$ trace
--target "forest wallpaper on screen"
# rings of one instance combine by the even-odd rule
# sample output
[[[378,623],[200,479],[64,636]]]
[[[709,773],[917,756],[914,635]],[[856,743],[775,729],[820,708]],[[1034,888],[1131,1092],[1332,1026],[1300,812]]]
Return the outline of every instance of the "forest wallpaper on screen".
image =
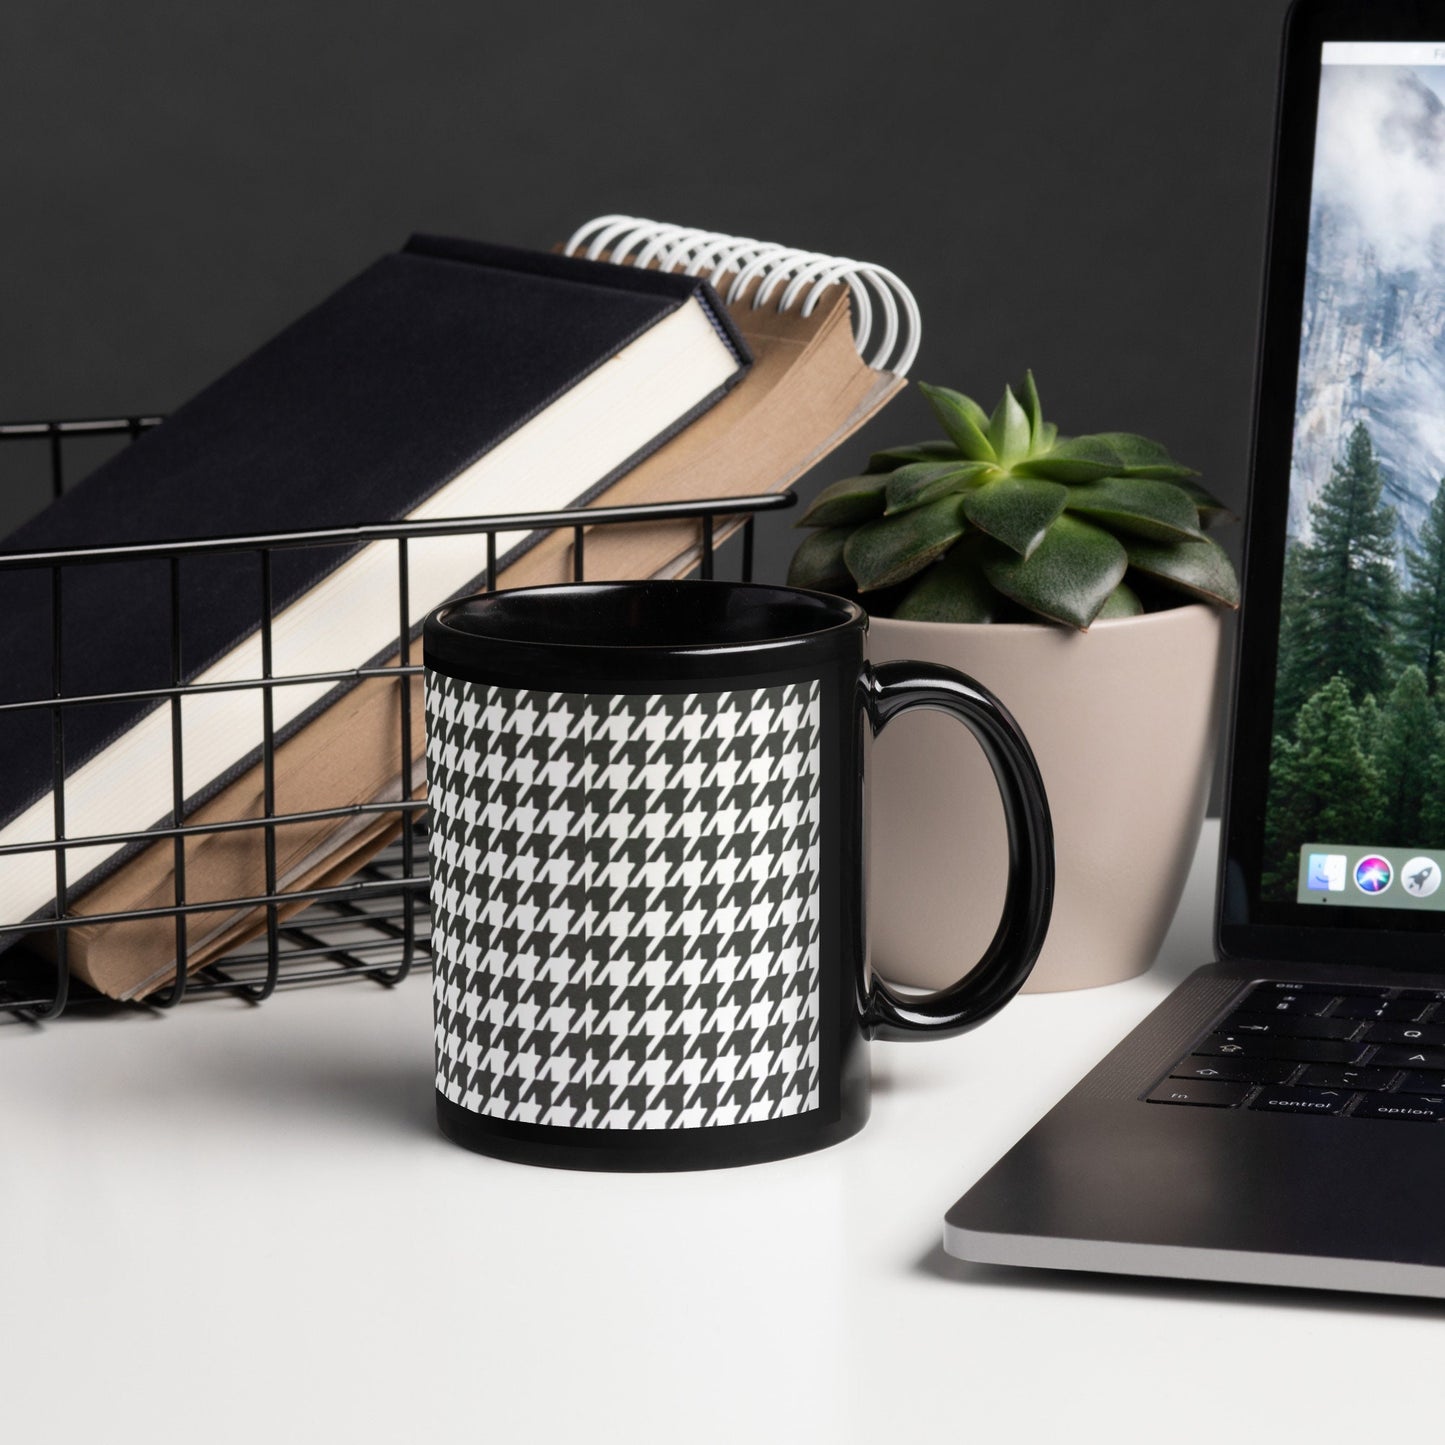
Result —
[[[1323,68],[1295,422],[1262,889],[1268,899],[1295,899],[1302,842],[1445,849],[1445,68],[1343,65]]]

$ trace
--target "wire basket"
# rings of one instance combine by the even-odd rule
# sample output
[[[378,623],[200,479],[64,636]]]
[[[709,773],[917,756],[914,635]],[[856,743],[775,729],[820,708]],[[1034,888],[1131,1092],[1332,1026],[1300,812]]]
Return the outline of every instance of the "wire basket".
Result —
[[[42,709],[51,720],[54,827],[50,838],[0,847],[0,867],[17,854],[48,853],[54,862],[54,903],[41,917],[0,927],[0,1011],[33,1022],[55,1019],[72,1006],[109,1001],[72,976],[68,944],[73,927],[168,919],[174,928],[175,960],[188,958],[188,933],[197,915],[264,909],[265,937],[191,971],[178,967],[173,980],[138,1006],[164,1009],[197,997],[236,996],[259,1004],[279,988],[357,979],[392,987],[430,955],[425,801],[411,797],[420,778],[412,747],[412,691],[422,671],[410,613],[409,542],[438,535],[475,535],[486,549],[485,590],[494,590],[498,579],[498,534],[571,529],[573,580],[586,580],[586,535],[591,528],[685,520],[697,523],[700,577],[716,576],[721,542],[737,529],[736,568],[741,580],[752,580],[756,514],[794,505],[792,491],[753,496],[371,525],[188,541],[0,554],[0,570],[35,569],[48,575],[51,599],[52,686],[49,695],[0,704],[0,737],[8,715]],[[259,816],[200,822],[186,820],[181,701],[197,689],[183,680],[181,645],[183,623],[182,560],[236,554],[254,556],[260,597],[261,674],[253,679],[206,686],[261,693],[263,805]],[[273,669],[271,578],[273,556],[282,549],[380,542],[395,547],[398,614],[396,662],[302,677]],[[372,678],[395,687],[399,712],[400,798],[289,813],[276,808],[274,689],[321,682],[348,684]],[[124,693],[93,694],[62,688],[64,580],[73,568],[143,558],[169,565],[171,666],[169,685]],[[170,709],[171,820],[134,832],[72,837],[66,833],[66,718],[79,708],[142,700]],[[399,840],[338,885],[305,889],[278,887],[277,830],[283,826],[389,814],[401,823]],[[79,847],[152,845],[167,839],[174,851],[172,898],[161,907],[77,915],[67,861]],[[158,415],[120,418],[0,424],[0,478],[19,460],[44,474],[52,497],[62,495],[78,449],[99,441],[123,444],[162,422]],[[260,894],[194,902],[186,897],[186,841],[240,828],[262,832],[266,887]]]

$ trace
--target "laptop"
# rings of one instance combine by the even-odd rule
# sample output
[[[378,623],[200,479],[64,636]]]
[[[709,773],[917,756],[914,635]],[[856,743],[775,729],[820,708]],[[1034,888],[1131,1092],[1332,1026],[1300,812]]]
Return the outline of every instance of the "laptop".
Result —
[[[1445,1297],[1445,569],[1445,0],[1298,0],[1286,23],[1240,627],[1216,915],[1216,961],[1197,970],[946,1213],[945,1248],[956,1257],[986,1263]]]

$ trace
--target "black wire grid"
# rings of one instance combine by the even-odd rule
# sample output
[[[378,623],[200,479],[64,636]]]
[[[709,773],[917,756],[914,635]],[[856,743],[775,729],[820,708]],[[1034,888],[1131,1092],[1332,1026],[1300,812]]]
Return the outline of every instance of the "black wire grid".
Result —
[[[189,541],[0,554],[0,569],[38,569],[49,573],[52,616],[52,684],[50,696],[0,704],[0,739],[6,714],[44,708],[52,720],[54,837],[0,848],[0,869],[8,855],[42,852],[54,855],[55,903],[38,921],[0,925],[0,943],[18,942],[0,956],[0,1010],[33,1022],[55,1019],[70,1006],[101,997],[72,977],[67,954],[70,928],[140,919],[172,919],[176,959],[186,959],[188,922],[196,914],[258,909],[266,911],[265,946],[246,945],[192,973],[181,967],[172,983],[143,1000],[144,1007],[169,1008],[187,998],[230,995],[258,1004],[282,987],[358,978],[393,987],[430,953],[425,801],[410,797],[419,778],[412,757],[412,687],[422,671],[410,625],[408,542],[413,538],[472,534],[485,541],[485,590],[496,588],[498,532],[572,530],[574,580],[585,580],[585,534],[592,527],[687,519],[698,521],[701,578],[715,576],[720,529],[741,519],[739,573],[746,582],[753,572],[755,514],[794,505],[793,493],[372,525]],[[278,549],[392,541],[396,554],[399,664],[302,675],[272,672],[272,560]],[[276,812],[274,691],[277,687],[368,679],[395,679],[399,712],[401,798],[290,814]],[[65,692],[62,685],[62,602],[68,569],[142,557],[168,562],[170,583],[170,685],[107,694]],[[120,834],[69,837],[66,830],[65,716],[80,707],[139,700],[170,708],[173,823]],[[196,824],[185,822],[181,699],[202,691],[260,691],[262,698],[263,809],[260,817]],[[216,554],[253,554],[261,598],[261,677],[199,687],[183,682],[181,561]],[[276,830],[281,825],[364,816],[393,813],[405,821],[399,840],[341,885],[300,890],[277,888]],[[173,840],[174,898],[164,907],[78,916],[69,911],[68,853],[81,847],[155,842]],[[266,890],[257,896],[187,902],[185,870],[187,838],[239,829],[263,830]],[[46,452],[52,496],[65,490],[70,445],[81,438],[133,439],[162,421],[157,415],[124,418],[0,424],[5,461],[17,450]],[[43,958],[23,945],[43,932],[52,937],[51,957]],[[305,902],[306,909],[282,920],[280,907]]]

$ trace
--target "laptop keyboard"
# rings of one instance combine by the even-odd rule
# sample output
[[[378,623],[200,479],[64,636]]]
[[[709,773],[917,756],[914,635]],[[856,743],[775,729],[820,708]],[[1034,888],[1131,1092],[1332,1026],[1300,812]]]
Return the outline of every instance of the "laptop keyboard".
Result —
[[[1171,1070],[1169,1076],[1146,1096],[1151,1103],[1424,1122],[1445,1120],[1445,991],[1329,986],[1268,981],[1255,984]]]

